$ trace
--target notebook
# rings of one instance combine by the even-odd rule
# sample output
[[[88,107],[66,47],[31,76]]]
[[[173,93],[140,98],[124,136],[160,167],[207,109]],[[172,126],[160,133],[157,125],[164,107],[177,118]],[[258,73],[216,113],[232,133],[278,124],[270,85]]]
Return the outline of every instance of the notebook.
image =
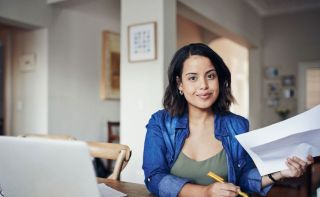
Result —
[[[78,141],[65,141],[44,139],[7,137],[1,136],[0,141],[0,196],[11,197],[100,197],[100,195],[90,155],[86,143]]]

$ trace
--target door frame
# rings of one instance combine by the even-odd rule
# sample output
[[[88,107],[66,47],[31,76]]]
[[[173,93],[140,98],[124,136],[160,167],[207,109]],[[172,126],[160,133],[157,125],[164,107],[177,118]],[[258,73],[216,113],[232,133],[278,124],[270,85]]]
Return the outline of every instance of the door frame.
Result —
[[[11,122],[12,118],[12,102],[11,104],[12,98],[12,77],[11,56],[11,42],[10,29],[3,26],[0,30],[0,38],[4,45],[4,79],[3,83],[4,89],[4,123],[3,121],[4,127],[4,135],[9,135],[11,134],[12,126]]]

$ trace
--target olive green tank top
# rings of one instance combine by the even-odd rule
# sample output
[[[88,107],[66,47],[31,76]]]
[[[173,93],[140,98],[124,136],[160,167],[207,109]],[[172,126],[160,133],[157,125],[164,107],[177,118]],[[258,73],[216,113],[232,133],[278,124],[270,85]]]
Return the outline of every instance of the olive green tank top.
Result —
[[[170,172],[171,174],[179,177],[191,179],[195,184],[203,185],[207,185],[211,184],[216,181],[206,175],[210,171],[211,171],[223,178],[225,180],[227,180],[227,162],[225,150],[224,149],[215,155],[205,160],[201,161],[197,161],[193,160],[188,157],[181,151],[179,155]]]

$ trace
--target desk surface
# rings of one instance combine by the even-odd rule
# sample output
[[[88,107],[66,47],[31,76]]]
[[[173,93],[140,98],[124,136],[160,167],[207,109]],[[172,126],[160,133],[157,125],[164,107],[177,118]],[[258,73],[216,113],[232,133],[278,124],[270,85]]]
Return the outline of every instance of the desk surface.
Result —
[[[145,185],[141,184],[132,183],[119,181],[113,180],[105,180],[101,182],[99,181],[100,183],[104,183],[110,187],[124,193],[128,195],[128,197],[153,197],[153,195],[146,189]]]
[[[146,189],[145,185],[141,184],[132,183],[119,181],[107,179],[99,179],[98,177],[98,183],[104,183],[110,187],[111,187],[115,189],[128,195],[128,197],[154,197],[154,195],[150,194],[148,190]],[[311,189],[311,175],[310,177],[311,172],[309,172],[309,177],[310,175],[309,182],[309,188],[310,187],[308,191],[310,195]],[[316,157],[315,159],[315,163],[320,163],[320,157]],[[311,168],[309,168],[307,169],[311,170]]]

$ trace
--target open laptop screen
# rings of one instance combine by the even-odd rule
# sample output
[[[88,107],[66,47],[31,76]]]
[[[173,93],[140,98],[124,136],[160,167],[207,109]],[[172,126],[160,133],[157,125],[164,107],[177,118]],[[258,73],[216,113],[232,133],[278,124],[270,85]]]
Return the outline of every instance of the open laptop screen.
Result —
[[[83,142],[75,141],[65,141],[42,139],[38,139],[11,137],[6,137],[2,136],[0,139],[0,185],[2,189],[2,194],[8,197],[68,197],[72,196],[83,197],[98,197],[99,193],[93,168],[87,145]]]

